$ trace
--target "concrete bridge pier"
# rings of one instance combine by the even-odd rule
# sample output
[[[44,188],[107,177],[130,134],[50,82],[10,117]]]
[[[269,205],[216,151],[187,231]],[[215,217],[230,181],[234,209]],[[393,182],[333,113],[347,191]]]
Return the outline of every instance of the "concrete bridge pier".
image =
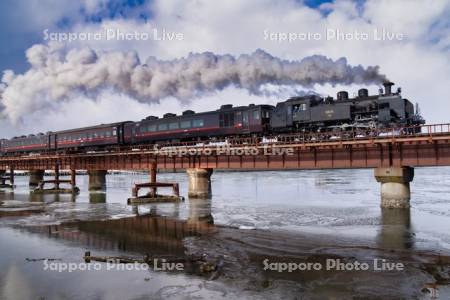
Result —
[[[381,208],[410,208],[410,183],[413,179],[414,175],[414,169],[411,167],[390,167],[388,168],[379,168],[375,169],[374,174],[377,181],[381,183]]]
[[[89,182],[89,188],[88,186],[89,191],[93,191],[106,190],[106,178],[107,170],[88,170]]]
[[[44,176],[45,170],[30,170],[29,173],[29,186],[32,187],[37,187],[39,184],[44,178]]]
[[[191,198],[211,198],[211,175],[214,170],[207,168],[191,168],[186,170],[189,178],[188,196]]]

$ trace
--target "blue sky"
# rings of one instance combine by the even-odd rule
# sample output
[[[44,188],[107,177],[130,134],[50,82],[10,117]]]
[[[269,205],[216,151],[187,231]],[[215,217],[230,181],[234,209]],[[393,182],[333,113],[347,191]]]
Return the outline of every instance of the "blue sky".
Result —
[[[59,29],[60,31],[69,30],[75,23],[98,23],[108,19],[115,19],[119,18],[128,19],[136,19],[145,21],[151,18],[151,13],[147,8],[148,0],[111,0],[101,4],[94,12],[90,12],[81,4],[77,1],[43,0],[45,1],[33,0],[26,1],[8,0],[4,0],[0,2],[0,45],[0,70],[11,69],[17,72],[24,72],[29,66],[25,58],[25,50],[34,44],[42,42],[43,34],[43,30],[47,28]],[[57,6],[58,12],[48,14],[48,19],[42,18],[42,16],[54,8],[53,4],[67,2],[72,2],[66,7]],[[33,13],[28,10],[27,3],[36,3],[39,10]]]

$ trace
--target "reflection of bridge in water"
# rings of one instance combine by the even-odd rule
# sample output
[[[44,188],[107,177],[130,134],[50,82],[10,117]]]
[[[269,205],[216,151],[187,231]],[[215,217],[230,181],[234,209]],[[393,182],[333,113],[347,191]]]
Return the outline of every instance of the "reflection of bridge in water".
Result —
[[[214,220],[211,210],[211,199],[189,199],[189,214],[186,220],[179,219],[175,211],[175,217],[158,215],[156,204],[151,207],[150,213],[139,215],[139,208],[134,209],[138,216],[119,219],[115,219],[71,222],[59,225],[54,225],[27,227],[29,231],[46,235],[51,239],[61,239],[91,248],[103,250],[112,250],[141,253],[166,254],[182,255],[185,251],[184,238],[191,237],[213,236],[222,231],[240,234],[244,232],[230,227],[214,225]],[[394,249],[398,250],[414,248],[414,235],[410,220],[410,210],[380,209],[380,226],[374,243],[378,249]],[[280,243],[292,246],[286,236],[291,236],[294,242],[299,235],[302,239],[303,233],[287,233],[278,238],[271,235],[270,240],[275,243]],[[259,236],[258,231],[246,231],[243,235],[250,236],[255,232],[255,236]]]
[[[154,211],[149,214],[141,215],[134,217],[93,221],[80,221],[67,223],[60,225],[52,225],[31,227],[27,227],[28,231],[44,234],[53,239],[60,239],[69,241],[96,249],[158,254],[174,254],[183,255],[185,248],[182,240],[187,237],[194,237],[213,233],[217,230],[213,223],[210,207],[210,200],[198,199],[201,202],[196,202],[195,207],[191,210],[191,214],[188,220],[182,220],[170,217],[160,216]]]
[[[115,220],[89,221],[85,221],[60,225],[52,225],[27,228],[28,230],[45,234],[52,239],[61,239],[73,242],[91,248],[105,250],[113,250],[142,253],[163,254],[177,254],[182,255],[185,251],[183,239],[187,237],[198,236],[214,232],[214,225],[205,223],[201,224],[193,224],[186,221],[178,220],[168,217],[145,215]]]

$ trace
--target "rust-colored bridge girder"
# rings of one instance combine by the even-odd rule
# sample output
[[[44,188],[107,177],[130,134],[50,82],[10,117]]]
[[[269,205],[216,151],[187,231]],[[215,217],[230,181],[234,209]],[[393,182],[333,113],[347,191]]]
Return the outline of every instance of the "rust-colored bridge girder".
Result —
[[[59,165],[60,169],[112,170],[150,170],[155,163],[157,168],[166,170],[196,168],[229,169],[310,169],[399,167],[404,166],[416,167],[425,166],[450,166],[450,133],[446,134],[413,136],[339,141],[299,143],[277,143],[270,146],[258,145],[234,146],[229,149],[234,150],[253,147],[259,149],[259,154],[247,153],[237,155],[232,151],[225,153],[219,153],[215,147],[210,147],[208,155],[200,151],[209,147],[196,148],[199,152],[194,155],[171,155],[153,150],[143,149],[139,150],[126,148],[112,152],[98,153],[63,154],[45,154],[30,156],[12,156],[0,157],[0,170],[12,169],[19,170],[38,170],[53,169],[55,165]],[[273,154],[274,151],[282,152],[290,149],[291,153]],[[268,147],[265,154],[264,147]]]

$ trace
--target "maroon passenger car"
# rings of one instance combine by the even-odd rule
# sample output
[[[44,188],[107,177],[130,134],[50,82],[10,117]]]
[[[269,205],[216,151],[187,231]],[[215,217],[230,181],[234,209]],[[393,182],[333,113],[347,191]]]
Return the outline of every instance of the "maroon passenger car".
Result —
[[[110,145],[119,145],[123,144],[123,132],[125,124],[132,123],[128,121],[126,122],[122,122],[106,124],[62,131],[55,132],[50,134],[50,149],[60,149],[92,147],[99,147]]]
[[[41,133],[40,134],[27,136],[15,137],[9,140],[2,140],[1,144],[2,148],[2,152],[6,153],[19,152],[36,152],[48,150],[49,140],[49,135]]]
[[[130,144],[172,140],[192,140],[214,136],[243,135],[261,133],[268,129],[270,122],[270,114],[273,108],[271,105],[254,105],[234,107],[231,105],[222,105],[219,110],[199,113],[188,110],[178,116],[174,114],[168,113],[161,118],[151,116],[138,122],[125,124],[124,129],[124,143]]]

